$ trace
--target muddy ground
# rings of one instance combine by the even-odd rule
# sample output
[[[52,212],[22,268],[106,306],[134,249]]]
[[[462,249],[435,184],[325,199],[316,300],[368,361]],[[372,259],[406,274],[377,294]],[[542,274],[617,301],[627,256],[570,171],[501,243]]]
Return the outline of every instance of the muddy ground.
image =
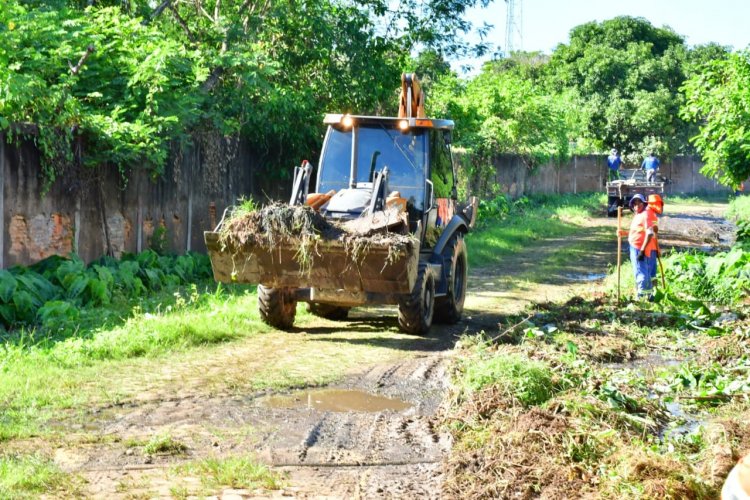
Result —
[[[226,366],[252,362],[254,352],[238,344],[224,350],[225,359],[213,359],[177,379],[184,381],[180,385],[151,383],[143,387],[140,396],[114,406],[84,409],[55,424],[64,437],[58,442],[25,443],[40,449],[48,448],[61,469],[83,476],[85,496],[103,498],[170,497],[177,486],[191,492],[199,479],[174,475],[173,465],[208,457],[224,457],[254,454],[286,475],[286,485],[279,491],[224,490],[212,492],[220,498],[257,498],[290,496],[300,498],[436,498],[441,497],[442,463],[451,447],[450,439],[437,425],[439,412],[448,388],[454,346],[461,334],[483,331],[496,335],[506,315],[516,313],[532,302],[559,300],[594,291],[616,258],[614,232],[617,222],[602,215],[589,221],[576,238],[545,241],[494,266],[471,270],[464,320],[453,327],[434,327],[434,342],[416,349],[404,342],[407,358],[392,365],[364,367],[333,387],[312,389],[291,394],[239,393],[232,387],[216,387],[216,374]],[[732,228],[722,218],[726,205],[672,207],[660,222],[662,247],[715,248],[730,243]],[[349,342],[368,342],[367,328],[396,328],[395,309],[374,308],[354,311],[348,322],[315,321],[305,325],[300,331],[311,336],[310,348],[333,330]],[[162,432],[188,446],[184,454],[146,455],[139,444]],[[563,263],[545,264],[562,246],[581,245],[586,254]],[[203,383],[210,374],[212,383]]]

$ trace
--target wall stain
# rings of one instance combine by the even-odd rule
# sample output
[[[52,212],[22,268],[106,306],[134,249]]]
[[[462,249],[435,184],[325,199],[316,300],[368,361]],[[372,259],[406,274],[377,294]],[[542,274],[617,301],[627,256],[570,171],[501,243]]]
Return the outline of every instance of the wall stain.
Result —
[[[53,255],[65,256],[73,252],[73,224],[69,216],[59,213],[54,213],[49,216],[39,214],[29,219],[21,215],[12,215],[8,231],[11,243],[9,251],[9,256],[20,262],[29,260],[37,261]]]

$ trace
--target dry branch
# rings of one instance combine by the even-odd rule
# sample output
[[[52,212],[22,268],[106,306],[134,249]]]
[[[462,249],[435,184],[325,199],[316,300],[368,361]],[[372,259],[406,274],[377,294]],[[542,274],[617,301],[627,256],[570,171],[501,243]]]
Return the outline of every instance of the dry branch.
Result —
[[[73,75],[77,75],[80,70],[85,62],[88,58],[95,50],[94,44],[90,44],[80,58],[77,64],[74,67],[69,61],[68,63],[70,70]]]

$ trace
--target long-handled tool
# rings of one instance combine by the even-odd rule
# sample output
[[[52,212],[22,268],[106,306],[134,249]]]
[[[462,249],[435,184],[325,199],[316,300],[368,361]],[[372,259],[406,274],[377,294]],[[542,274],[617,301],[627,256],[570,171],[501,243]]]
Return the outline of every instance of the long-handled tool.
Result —
[[[617,251],[617,300],[619,305],[620,299],[621,270],[622,250],[622,236],[621,231],[622,211],[622,207],[618,205],[617,214],[618,212],[617,237],[618,244]]]
[[[662,283],[662,286],[664,290],[666,289],[665,278],[662,261],[661,258],[661,253],[658,241],[656,234],[654,234],[654,238],[656,249],[657,255],[657,259],[660,271]]]

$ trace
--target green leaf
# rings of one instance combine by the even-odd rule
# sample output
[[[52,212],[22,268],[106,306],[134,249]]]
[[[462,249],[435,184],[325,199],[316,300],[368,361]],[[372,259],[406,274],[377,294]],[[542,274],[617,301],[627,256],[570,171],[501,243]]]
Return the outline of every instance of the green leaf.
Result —
[[[10,302],[13,295],[16,290],[17,286],[17,282],[11,273],[5,270],[0,270],[0,300],[4,303]]]
[[[75,299],[79,297],[86,289],[89,283],[89,279],[85,276],[78,276],[68,289],[67,292],[67,297],[70,299]]]
[[[6,327],[12,325],[15,321],[16,318],[14,305],[6,304],[0,304],[0,317],[3,323]]]
[[[17,291],[13,296],[12,302],[15,307],[17,317],[25,321],[33,319],[34,315],[33,313],[34,309],[34,300],[31,294],[25,291]]]

